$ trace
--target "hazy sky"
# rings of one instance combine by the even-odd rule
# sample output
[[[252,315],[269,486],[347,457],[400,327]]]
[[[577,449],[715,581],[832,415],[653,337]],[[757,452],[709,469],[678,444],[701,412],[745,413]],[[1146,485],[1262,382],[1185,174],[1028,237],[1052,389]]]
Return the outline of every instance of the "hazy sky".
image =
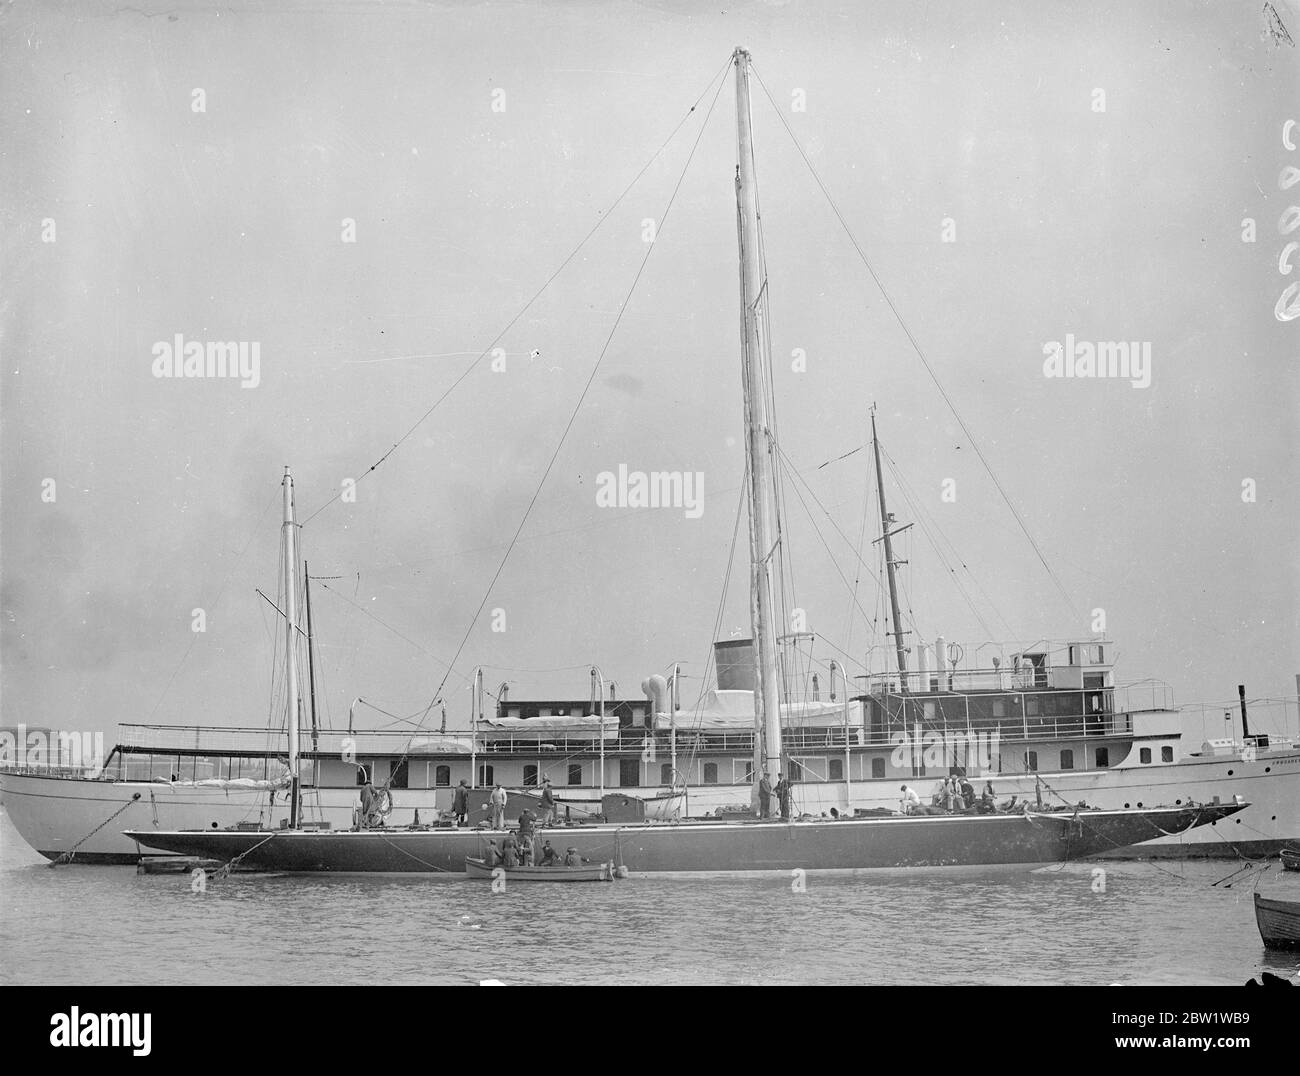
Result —
[[[277,591],[279,476],[292,464],[312,574],[341,577],[314,591],[323,707],[337,726],[355,695],[406,715],[426,705],[467,629],[470,637],[447,688],[451,723],[467,723],[469,670],[479,661],[518,695],[586,695],[585,664],[597,661],[625,695],[676,659],[701,675],[718,610],[743,468],[734,189],[734,100],[729,72],[667,221],[662,218],[732,48],[741,43],[1069,596],[1068,605],[1034,554],[757,85],[753,111],[770,283],[775,385],[783,450],[836,523],[802,491],[838,571],[791,488],[787,523],[796,603],[825,638],[882,667],[879,585],[854,564],[867,484],[865,452],[818,469],[867,440],[869,404],[878,403],[882,439],[924,512],[959,552],[980,623],[917,528],[904,544],[911,623],[973,648],[991,638],[1086,638],[1099,607],[1120,654],[1119,679],[1161,677],[1182,701],[1293,694],[1300,665],[1297,321],[1278,321],[1280,218],[1300,189],[1282,190],[1284,121],[1299,118],[1297,48],[1267,35],[1260,3],[693,3],[499,3],[42,5],[18,0],[0,14],[0,171],[5,255],[1,290],[3,722],[108,730],[119,720],[264,726],[270,706],[277,616],[254,590]],[[1067,338],[1150,343],[1152,383],[1045,378],[1043,345]],[[260,384],[154,377],[152,348],[175,338],[259,343]],[[312,515],[395,443],[513,319],[708,90],[699,107],[580,253],[502,340],[506,370],[482,363],[355,492]],[[597,507],[597,475],[619,468],[702,473],[704,513]],[[592,370],[645,253],[645,219],[661,224],[652,256],[524,531],[472,629],[471,620]],[[745,578],[735,572],[722,635],[749,633]],[[1278,16],[1300,39],[1300,4],[1275,0]],[[918,513],[890,484],[891,509],[905,522]]]

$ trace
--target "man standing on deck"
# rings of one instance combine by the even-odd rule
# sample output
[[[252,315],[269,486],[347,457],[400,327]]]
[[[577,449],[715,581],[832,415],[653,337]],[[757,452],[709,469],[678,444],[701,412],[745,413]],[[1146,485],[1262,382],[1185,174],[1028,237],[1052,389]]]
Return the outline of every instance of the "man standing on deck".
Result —
[[[791,817],[791,784],[786,775],[782,774],[778,779],[775,791],[778,798],[782,820],[788,822]]]
[[[770,814],[770,809],[771,797],[773,789],[771,784],[769,774],[764,773],[759,783],[759,787],[758,791],[759,797],[760,819],[767,819]]]
[[[540,824],[545,825],[553,824],[555,811],[554,800],[551,785],[549,778],[544,778],[540,801],[541,813]]]
[[[363,829],[368,828],[372,825],[377,811],[377,794],[367,771],[363,767],[362,772],[364,780],[360,790],[360,809],[359,828]]]
[[[454,792],[452,807],[452,811],[456,818],[457,825],[463,827],[467,824],[468,804],[468,788],[466,780],[462,778]]]
[[[491,816],[493,829],[498,830],[505,828],[505,810],[508,798],[503,786],[497,783],[490,796]]]

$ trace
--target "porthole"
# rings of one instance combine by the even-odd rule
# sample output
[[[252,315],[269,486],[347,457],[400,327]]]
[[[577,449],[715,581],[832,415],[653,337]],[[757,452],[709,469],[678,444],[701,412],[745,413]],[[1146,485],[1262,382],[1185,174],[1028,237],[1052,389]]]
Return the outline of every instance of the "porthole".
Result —
[[[1265,769],[1265,773],[1270,773],[1271,771],[1271,767],[1266,767]]]
[[[1140,800],[1137,804],[1137,806],[1139,809],[1143,808],[1143,804]]]
[[[1123,805],[1125,809],[1129,809],[1131,804],[1127,802]]]
[[[1226,772],[1228,776],[1233,776],[1234,772],[1233,770],[1230,770]]]

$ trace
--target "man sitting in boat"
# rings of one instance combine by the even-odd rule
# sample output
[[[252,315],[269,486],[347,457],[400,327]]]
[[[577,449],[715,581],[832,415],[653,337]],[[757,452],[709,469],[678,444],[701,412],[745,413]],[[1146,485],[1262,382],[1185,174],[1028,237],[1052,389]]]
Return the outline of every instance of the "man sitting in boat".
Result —
[[[572,867],[580,866],[585,861],[578,853],[576,847],[569,847],[564,858],[564,865]]]
[[[486,866],[490,868],[497,866],[500,859],[500,854],[494,840],[489,840],[485,851],[483,855],[483,860]]]
[[[539,865],[547,867],[560,865],[562,861],[560,855],[548,839],[542,846]]]
[[[514,835],[508,832],[502,842],[501,855],[501,865],[508,870],[518,866],[518,847]]]

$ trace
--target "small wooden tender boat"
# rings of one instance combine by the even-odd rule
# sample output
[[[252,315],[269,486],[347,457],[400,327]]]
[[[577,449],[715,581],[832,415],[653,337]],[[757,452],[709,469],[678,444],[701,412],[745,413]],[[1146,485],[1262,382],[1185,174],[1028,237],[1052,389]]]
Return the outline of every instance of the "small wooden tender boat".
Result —
[[[1282,849],[1280,854],[1282,865],[1284,870],[1300,872],[1300,851],[1289,849]]]
[[[522,882],[584,882],[613,881],[616,877],[611,863],[590,864],[579,866],[517,866],[509,868],[499,868],[489,867],[484,859],[466,858],[465,869],[468,876],[474,879],[492,879],[494,870],[501,869],[508,880]]]
[[[1286,900],[1263,896],[1257,890],[1254,894],[1254,901],[1257,925],[1266,949],[1300,949],[1300,900]]]

